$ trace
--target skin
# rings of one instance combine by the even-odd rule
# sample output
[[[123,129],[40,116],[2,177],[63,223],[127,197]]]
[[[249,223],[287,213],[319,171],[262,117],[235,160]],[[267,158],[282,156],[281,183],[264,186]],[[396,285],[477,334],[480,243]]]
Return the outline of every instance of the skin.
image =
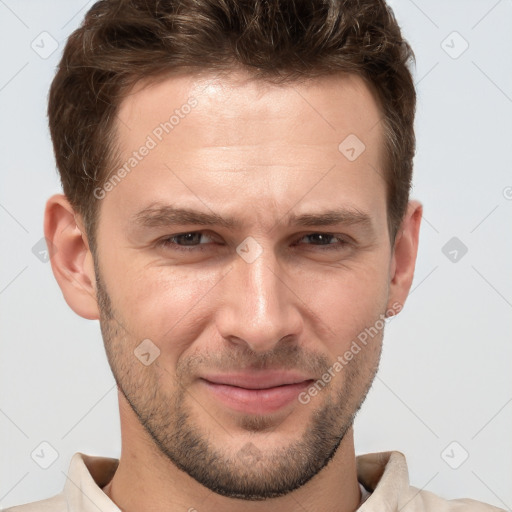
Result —
[[[117,127],[121,152],[126,159],[143,144],[156,127],[193,96],[198,103],[99,203],[96,259],[91,252],[82,221],[62,194],[48,200],[44,232],[57,248],[50,262],[68,305],[83,318],[99,319],[111,368],[118,384],[123,448],[118,469],[105,491],[123,511],[148,510],[249,511],[292,510],[353,511],[360,502],[352,422],[375,377],[382,347],[383,329],[306,404],[295,400],[273,413],[255,414],[235,411],[216,399],[200,378],[209,372],[269,369],[296,370],[316,382],[361,333],[394,307],[403,306],[413,279],[422,206],[411,200],[394,244],[390,242],[386,214],[386,185],[382,177],[383,139],[379,108],[367,85],[355,75],[342,75],[279,86],[257,81],[238,70],[222,77],[211,74],[174,76],[155,84],[139,83],[120,105]],[[170,225],[164,217],[154,220],[155,208],[171,204],[238,220],[239,226],[187,224]],[[287,225],[287,217],[339,208],[365,215],[367,222],[340,222],[325,226]],[[364,142],[366,150],[351,163],[337,147],[351,133]],[[148,367],[133,355],[135,348],[147,338],[161,351],[159,357]],[[262,253],[249,264],[235,250],[249,236],[256,240]],[[202,236],[170,238],[174,235],[200,231]],[[140,224],[141,211],[153,220]]]

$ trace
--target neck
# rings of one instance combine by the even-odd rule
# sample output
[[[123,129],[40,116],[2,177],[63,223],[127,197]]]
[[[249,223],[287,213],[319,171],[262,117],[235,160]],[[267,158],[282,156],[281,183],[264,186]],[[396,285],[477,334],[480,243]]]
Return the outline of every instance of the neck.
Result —
[[[165,509],[169,511],[210,512],[221,510],[228,512],[269,512],[277,509],[281,512],[297,511],[297,503],[305,510],[321,510],[327,512],[351,512],[357,509],[360,499],[352,427],[347,432],[339,446],[335,455],[328,465],[303,486],[284,496],[261,501],[248,501],[225,497],[212,492],[179,469],[157,449],[153,441],[140,424],[130,407],[120,394],[121,431],[122,435],[122,449],[118,468],[112,480],[103,490],[123,512],[133,512],[141,510],[149,512]]]

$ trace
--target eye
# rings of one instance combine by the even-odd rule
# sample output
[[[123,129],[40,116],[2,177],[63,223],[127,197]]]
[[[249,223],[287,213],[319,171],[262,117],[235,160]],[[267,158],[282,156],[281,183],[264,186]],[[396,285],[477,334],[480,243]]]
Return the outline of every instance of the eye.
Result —
[[[310,233],[303,236],[296,242],[299,242],[308,239],[314,243],[308,245],[320,246],[321,250],[339,250],[344,248],[350,243],[348,239],[344,236],[327,233],[320,233]]]
[[[200,231],[195,232],[187,232],[166,237],[158,241],[158,246],[167,247],[173,250],[191,251],[200,246],[206,245],[208,242],[213,240],[213,238]],[[207,243],[200,243],[201,241],[206,239]],[[203,250],[203,247],[199,247],[199,250]]]
[[[200,230],[195,232],[188,232],[167,236],[157,241],[157,246],[176,251],[190,252],[208,250],[215,241],[213,237]],[[346,236],[318,232],[316,233],[309,233],[300,237],[293,245],[303,245],[299,242],[306,241],[306,245],[318,246],[321,251],[330,250],[341,250],[350,244],[350,240]]]

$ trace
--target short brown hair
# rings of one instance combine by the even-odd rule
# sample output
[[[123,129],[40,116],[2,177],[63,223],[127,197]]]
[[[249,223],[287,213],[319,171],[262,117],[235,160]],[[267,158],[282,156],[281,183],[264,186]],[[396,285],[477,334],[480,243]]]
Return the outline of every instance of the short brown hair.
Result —
[[[415,150],[414,120],[416,100],[414,85],[408,65],[415,58],[411,48],[403,38],[393,13],[383,0],[100,0],[88,11],[81,26],[69,37],[49,93],[48,115],[55,156],[64,191],[75,211],[83,217],[89,239],[93,245],[98,206],[93,190],[102,185],[119,162],[115,127],[116,115],[124,93],[142,79],[155,79],[175,71],[227,71],[239,67],[249,70],[255,77],[277,82],[296,81],[344,72],[357,74],[369,84],[381,108],[387,159],[383,164],[387,187],[387,209],[390,235],[393,241],[407,207],[412,175],[412,162]]]

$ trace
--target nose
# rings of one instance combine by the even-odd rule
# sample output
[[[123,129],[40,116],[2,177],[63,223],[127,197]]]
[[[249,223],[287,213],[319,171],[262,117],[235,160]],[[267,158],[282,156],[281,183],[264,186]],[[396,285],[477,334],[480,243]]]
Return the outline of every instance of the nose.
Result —
[[[223,338],[237,345],[245,345],[256,353],[271,352],[283,337],[295,341],[301,332],[303,321],[300,311],[300,297],[294,289],[294,284],[277,260],[273,251],[267,247],[254,261],[236,255],[234,266],[223,281],[221,306],[217,311],[217,328]]]

